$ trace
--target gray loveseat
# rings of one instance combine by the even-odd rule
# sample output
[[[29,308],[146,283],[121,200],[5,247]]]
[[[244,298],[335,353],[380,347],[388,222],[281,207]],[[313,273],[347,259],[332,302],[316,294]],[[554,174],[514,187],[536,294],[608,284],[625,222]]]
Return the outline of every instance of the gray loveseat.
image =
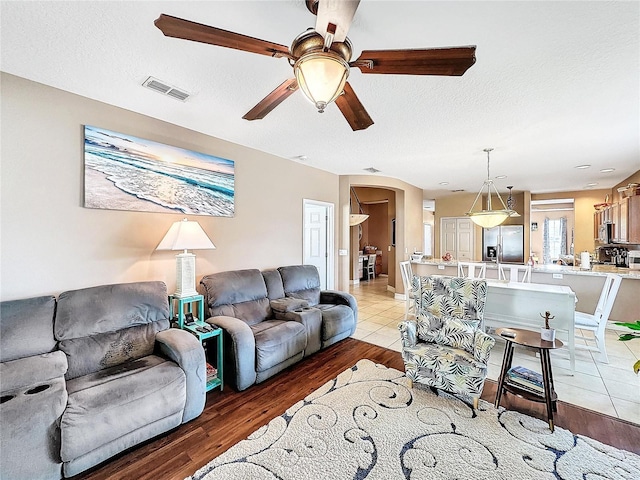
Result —
[[[0,477],[15,479],[57,478],[73,476],[137,444],[176,427],[200,415],[205,403],[206,365],[204,351],[199,341],[188,332],[169,328],[169,311],[166,287],[163,282],[140,282],[128,284],[107,285],[61,293],[56,303],[52,296],[1,303],[2,398],[0,413],[2,425]]]
[[[353,296],[347,293],[335,291],[321,291],[319,275],[315,266],[305,265],[296,265],[261,271],[254,269],[220,272],[203,277],[200,283],[204,294],[208,317],[207,322],[220,326],[224,330],[225,352],[225,378],[232,380],[238,390],[243,390],[272,376],[307,356],[352,335],[356,328],[357,316],[357,304]]]

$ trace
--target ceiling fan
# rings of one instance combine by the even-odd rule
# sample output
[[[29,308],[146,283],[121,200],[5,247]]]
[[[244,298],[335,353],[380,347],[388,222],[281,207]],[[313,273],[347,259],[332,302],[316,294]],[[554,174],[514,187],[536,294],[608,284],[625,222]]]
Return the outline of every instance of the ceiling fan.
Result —
[[[356,61],[351,61],[352,45],[346,35],[361,0],[305,0],[306,8],[317,16],[315,29],[308,29],[297,37],[290,48],[282,45],[163,14],[154,23],[166,36],[215,45],[289,60],[296,77],[286,80],[242,117],[247,120],[262,119],[299,88],[315,105],[319,112],[323,112],[327,105],[334,101],[353,130],[364,130],[374,123],[347,80],[351,67],[357,67],[364,74],[391,74],[461,76],[475,63],[475,46],[439,48],[389,50],[364,50]]]

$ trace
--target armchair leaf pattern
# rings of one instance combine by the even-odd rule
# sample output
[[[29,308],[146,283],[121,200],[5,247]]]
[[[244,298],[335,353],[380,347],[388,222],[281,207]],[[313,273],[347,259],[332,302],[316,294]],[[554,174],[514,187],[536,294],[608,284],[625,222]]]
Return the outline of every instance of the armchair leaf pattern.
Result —
[[[417,320],[407,320],[399,324],[402,344],[402,356],[405,366],[406,375],[413,381],[450,392],[477,398],[481,395],[487,373],[489,355],[496,341],[480,329],[483,320],[487,289],[485,280],[438,276],[418,276],[414,275],[411,282],[413,294],[416,304]]]

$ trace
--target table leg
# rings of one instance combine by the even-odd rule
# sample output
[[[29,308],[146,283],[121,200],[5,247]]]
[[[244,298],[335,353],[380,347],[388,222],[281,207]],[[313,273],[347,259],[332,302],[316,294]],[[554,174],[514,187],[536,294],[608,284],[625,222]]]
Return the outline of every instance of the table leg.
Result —
[[[545,398],[547,409],[548,420],[551,432],[554,432],[552,396],[553,386],[549,352],[548,349],[540,349],[541,362],[543,378]]]
[[[217,337],[218,341],[217,346],[217,371],[218,369],[217,375],[220,380],[220,391],[222,391],[224,386],[223,373],[223,336],[224,332],[220,332],[220,333]]]
[[[499,407],[500,402],[503,390],[503,386],[506,380],[507,372],[511,366],[513,354],[514,347],[511,341],[507,340],[506,343],[504,356],[500,375],[496,394],[495,408]]]

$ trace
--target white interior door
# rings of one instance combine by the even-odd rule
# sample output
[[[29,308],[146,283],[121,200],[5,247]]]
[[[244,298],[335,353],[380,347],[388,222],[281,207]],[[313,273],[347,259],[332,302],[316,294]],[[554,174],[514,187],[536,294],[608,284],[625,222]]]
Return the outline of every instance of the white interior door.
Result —
[[[332,289],[334,284],[333,271],[333,204],[305,199],[303,204],[304,216],[303,249],[303,263],[309,265],[313,265],[317,267],[320,277],[321,289]]]
[[[453,256],[455,260],[464,261],[473,261],[475,246],[475,231],[473,222],[467,217],[451,217],[441,219],[441,256],[448,252]]]
[[[473,261],[474,251],[475,246],[474,243],[474,231],[473,222],[468,218],[456,218],[457,235],[456,233],[457,241],[457,260],[462,261]]]
[[[456,230],[456,218],[441,218],[441,249],[440,256],[442,257],[445,253],[449,252],[452,256],[456,257]]]

